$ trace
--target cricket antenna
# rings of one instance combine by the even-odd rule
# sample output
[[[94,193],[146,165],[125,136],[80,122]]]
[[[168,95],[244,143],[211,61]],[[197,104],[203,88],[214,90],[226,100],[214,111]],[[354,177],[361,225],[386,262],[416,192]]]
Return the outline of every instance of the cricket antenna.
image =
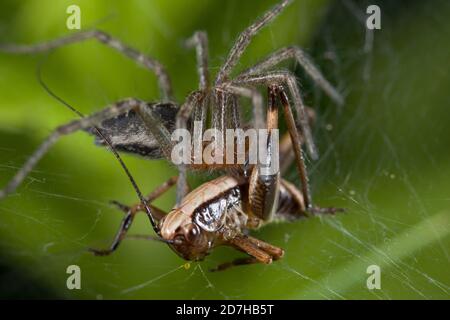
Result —
[[[98,127],[95,126],[93,127],[96,132],[106,143],[108,147],[118,161],[127,176],[133,187],[137,195],[144,207],[148,217],[154,230],[159,237],[160,231],[156,221],[146,200],[138,186],[135,180],[119,154],[111,142],[101,131]],[[81,118],[85,118],[83,114],[67,102],[53,92],[45,83],[42,78],[41,70],[44,63],[48,57],[48,53],[39,61],[37,66],[36,73],[37,78],[40,84],[48,94],[54,98]]]
[[[149,235],[127,235],[126,237],[130,239],[138,239],[154,241],[160,242],[168,244],[176,244],[177,242],[176,240],[166,239]]]

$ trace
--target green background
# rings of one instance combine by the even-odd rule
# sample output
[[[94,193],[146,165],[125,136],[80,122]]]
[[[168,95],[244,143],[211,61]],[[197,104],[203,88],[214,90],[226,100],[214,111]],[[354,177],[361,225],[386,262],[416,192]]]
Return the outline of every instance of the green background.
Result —
[[[167,299],[171,298],[338,299],[448,299],[450,291],[449,255],[450,209],[450,140],[449,111],[450,5],[448,1],[297,1],[253,41],[237,69],[243,69],[277,48],[292,44],[301,45],[347,98],[342,109],[332,103],[296,68],[306,102],[317,110],[318,119],[314,132],[321,154],[319,161],[309,163],[311,183],[316,204],[347,207],[347,214],[267,226],[254,235],[287,250],[285,258],[271,265],[255,265],[237,268],[221,273],[208,273],[208,268],[242,255],[228,248],[218,248],[205,262],[184,268],[184,262],[162,243],[126,240],[116,253],[108,257],[93,257],[84,250],[90,246],[102,247],[108,245],[119,225],[122,213],[108,205],[110,198],[133,204],[137,197],[111,153],[93,145],[92,138],[81,132],[65,138],[51,150],[16,193],[0,203],[0,298]],[[35,43],[71,33],[65,26],[67,5],[78,4],[82,12],[82,28],[98,27],[161,61],[172,75],[176,98],[180,101],[197,86],[194,51],[183,49],[182,41],[199,29],[209,33],[210,69],[215,75],[239,32],[272,5],[275,1],[98,1],[29,1],[3,0],[0,4],[0,42]],[[159,99],[155,77],[114,51],[92,40],[58,49],[47,58],[42,76],[53,91],[87,115],[121,98],[132,96],[151,101]],[[41,56],[16,56],[0,54],[0,185],[5,185],[30,154],[53,128],[76,117],[46,93],[36,79],[36,66]],[[142,190],[148,192],[177,172],[165,161],[148,161],[130,156],[123,156]],[[378,4],[382,11],[382,29],[374,32],[372,47],[364,23],[367,4]],[[73,264],[80,265],[82,274],[82,290],[66,289],[66,267]],[[368,290],[366,268],[374,263],[381,267],[381,290]],[[152,233],[146,217],[139,216],[130,233]],[[167,211],[174,204],[174,195],[173,190],[155,203]],[[287,178],[298,181],[293,169]],[[281,68],[293,68],[295,64],[282,64]],[[192,177],[195,182],[210,177]]]

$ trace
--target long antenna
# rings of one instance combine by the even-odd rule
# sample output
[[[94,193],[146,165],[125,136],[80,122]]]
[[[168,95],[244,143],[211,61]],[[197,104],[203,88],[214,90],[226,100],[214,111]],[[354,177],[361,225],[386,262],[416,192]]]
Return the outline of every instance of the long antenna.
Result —
[[[156,222],[146,200],[133,177],[119,154],[111,142],[101,131],[98,127],[94,126],[96,132],[107,144],[110,150],[114,155],[118,161],[127,176],[133,187],[137,195],[141,202],[144,206],[152,226],[156,234],[160,235],[159,227],[158,227]],[[42,78],[41,69],[48,56],[49,55],[45,55],[38,63],[36,71],[37,78],[39,82],[47,93],[69,109],[76,114],[81,118],[85,118],[83,114],[52,91],[45,83]]]

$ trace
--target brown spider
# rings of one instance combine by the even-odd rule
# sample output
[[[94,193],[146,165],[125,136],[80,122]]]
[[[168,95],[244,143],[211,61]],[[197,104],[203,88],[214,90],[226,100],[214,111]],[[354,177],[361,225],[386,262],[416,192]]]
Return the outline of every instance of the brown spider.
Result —
[[[163,157],[170,159],[173,146],[170,134],[177,128],[192,130],[191,122],[197,121],[202,124],[199,132],[193,134],[192,144],[198,143],[198,136],[209,127],[216,128],[223,133],[228,129],[241,128],[239,97],[251,99],[253,110],[253,127],[257,129],[266,127],[262,97],[256,87],[263,86],[270,88],[271,109],[267,121],[267,127],[273,129],[279,117],[274,115],[275,97],[279,97],[283,104],[291,141],[287,149],[293,149],[301,181],[301,191],[295,191],[290,184],[279,182],[279,174],[269,182],[270,188],[259,194],[253,193],[260,177],[239,172],[230,171],[229,179],[237,179],[231,191],[226,188],[219,190],[218,196],[234,192],[237,187],[250,194],[250,203],[253,195],[267,204],[263,212],[252,214],[262,221],[270,221],[277,209],[275,200],[287,193],[300,212],[317,211],[312,205],[306,169],[301,147],[302,140],[312,158],[317,158],[317,153],[310,130],[308,112],[302,100],[296,77],[288,71],[270,71],[279,63],[288,59],[295,59],[330,98],[339,104],[343,103],[342,97],[329,83],[301,49],[295,46],[280,49],[235,77],[231,77],[231,72],[254,36],[274,19],[292,0],[283,0],[241,33],[219,71],[213,84],[209,82],[207,36],[205,32],[197,32],[187,41],[187,45],[196,49],[199,78],[199,89],[190,94],[181,106],[173,102],[170,78],[161,63],[154,59],[144,55],[102,31],[94,30],[82,32],[48,42],[35,45],[0,45],[0,51],[11,53],[33,53],[49,51],[64,45],[90,39],[94,39],[118,51],[155,73],[162,93],[162,102],[150,103],[134,98],[122,100],[94,114],[58,127],[40,146],[0,193],[0,199],[13,192],[42,157],[59,138],[80,130],[85,130],[95,135],[97,144],[109,146],[127,173],[140,199],[140,204],[131,208],[119,205],[128,213],[110,250],[93,252],[106,254],[115,250],[131,224],[136,212],[142,210],[146,212],[159,239],[168,243],[185,258],[196,260],[203,257],[210,248],[194,254],[195,250],[186,251],[186,246],[180,246],[180,237],[194,241],[204,233],[197,223],[191,228],[180,228],[169,236],[166,231],[170,226],[163,223],[169,219],[161,217],[162,211],[149,204],[161,190],[145,199],[116,151],[128,152],[145,156],[152,159]],[[187,195],[186,167],[180,164],[177,186],[177,203],[181,206],[192,199],[192,193]],[[240,197],[238,203],[248,207],[247,200]],[[173,183],[172,179],[162,190]],[[288,102],[288,92],[293,106]],[[197,168],[193,162],[188,167]],[[242,231],[249,227],[242,225]],[[207,165],[199,168],[208,169]],[[267,207],[270,201],[273,206]]]

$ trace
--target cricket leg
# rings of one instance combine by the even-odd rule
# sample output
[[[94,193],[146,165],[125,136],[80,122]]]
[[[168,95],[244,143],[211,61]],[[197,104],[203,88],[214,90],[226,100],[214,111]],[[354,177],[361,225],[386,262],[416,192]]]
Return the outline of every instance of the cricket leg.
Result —
[[[266,127],[268,132],[267,139],[262,146],[260,142],[259,147],[264,147],[265,150],[258,150],[259,157],[265,152],[263,164],[260,158],[258,163],[253,169],[250,178],[248,197],[250,207],[253,214],[261,219],[265,221],[270,221],[277,208],[278,204],[280,174],[279,167],[278,132],[278,109],[276,105],[277,89],[275,86],[270,86],[268,92],[267,123]]]
[[[222,263],[209,271],[222,271],[230,268],[234,266],[238,266],[259,263],[270,264],[273,260],[277,260],[281,258],[284,254],[284,250],[280,248],[253,237],[244,235],[240,235],[230,240],[228,244],[235,248],[248,254],[250,257],[236,259],[231,262]]]
[[[121,242],[126,236],[132,224],[135,217],[138,212],[145,211],[145,208],[141,202],[130,207],[115,201],[112,202],[120,209],[125,212],[125,216],[122,221],[120,225],[119,229],[112,243],[108,249],[101,249],[89,248],[88,250],[97,256],[104,256],[109,255],[115,251],[119,246]],[[177,177],[172,177],[161,185],[148,195],[146,199],[147,203],[151,210],[155,220],[159,221],[166,213],[160,209],[150,204],[154,200],[159,197],[173,186],[177,182]]]

